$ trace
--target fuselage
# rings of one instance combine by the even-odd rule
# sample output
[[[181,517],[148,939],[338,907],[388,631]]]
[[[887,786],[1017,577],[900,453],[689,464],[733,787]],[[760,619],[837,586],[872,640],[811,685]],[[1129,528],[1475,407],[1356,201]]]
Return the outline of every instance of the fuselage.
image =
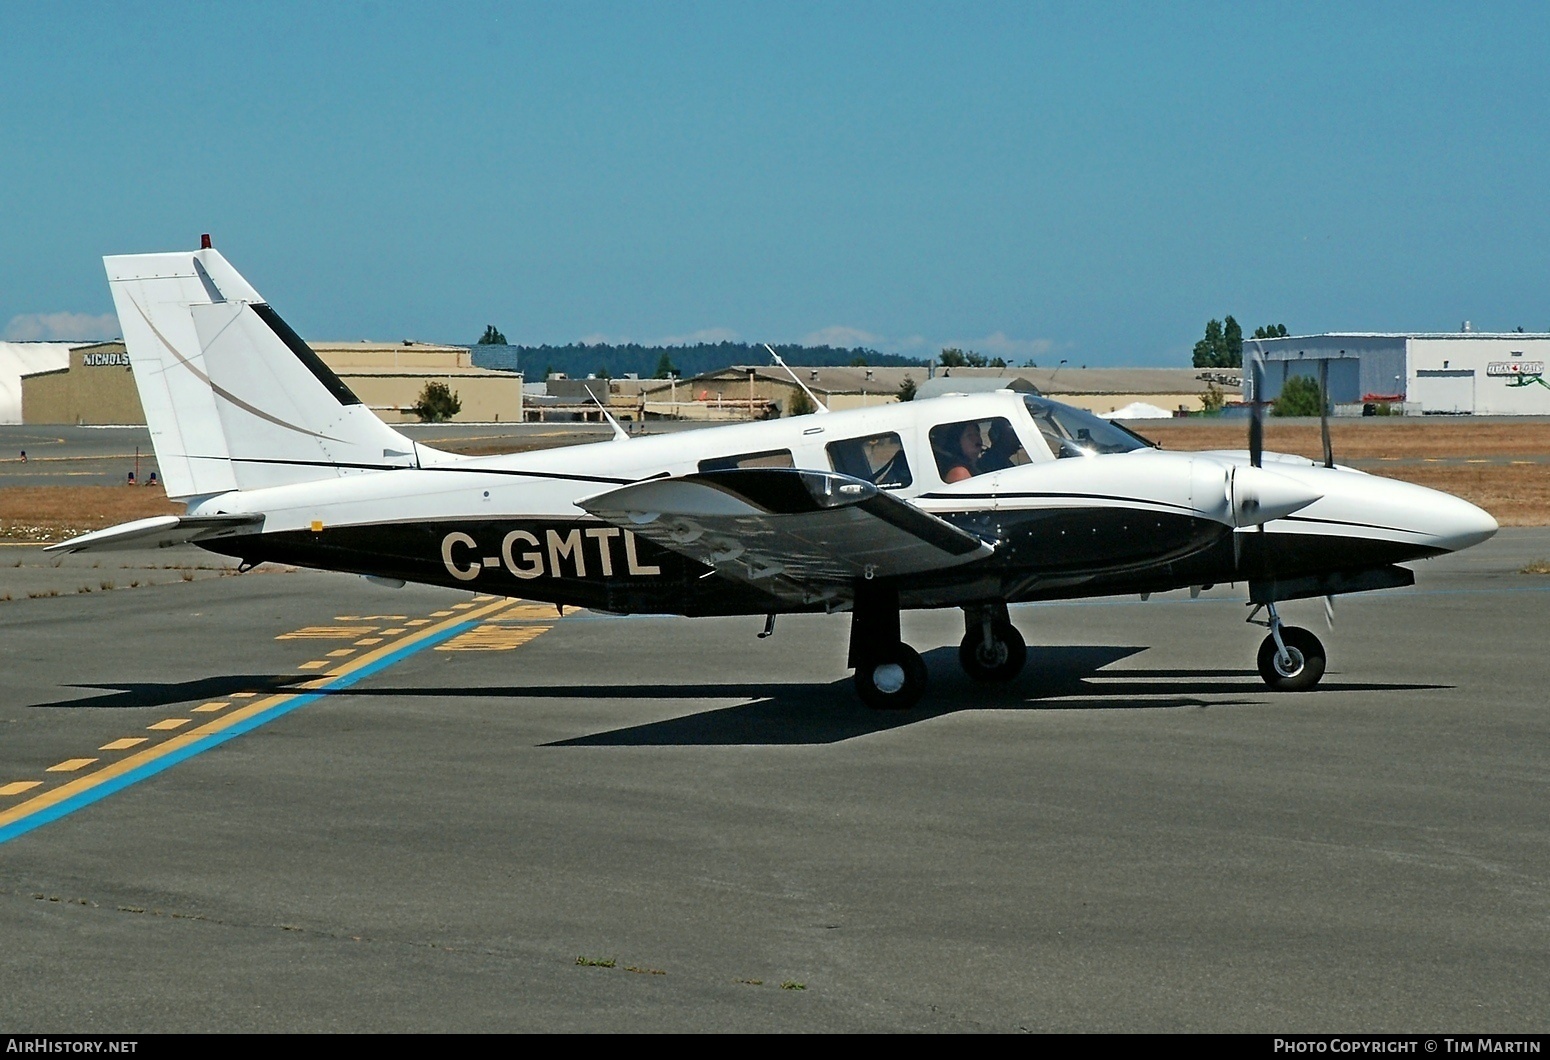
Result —
[[[630,483],[739,467],[796,467],[861,477],[984,540],[992,552],[972,563],[908,579],[898,587],[903,607],[928,607],[1159,591],[1220,582],[1292,581],[1369,570],[1467,547],[1495,533],[1495,520],[1473,505],[1441,492],[1299,458],[1266,454],[1265,471],[1314,499],[1286,516],[1245,524],[1242,504],[1234,498],[1233,474],[1248,464],[1247,453],[1161,452],[1084,412],[1004,391],[651,436],[507,456],[464,458],[432,453],[418,467],[360,471],[330,480],[232,492],[193,501],[189,514],[262,513],[262,531],[210,541],[205,547],[252,562],[275,561],[610,610],[698,615],[781,612],[835,606],[795,604],[589,515],[577,503]]]

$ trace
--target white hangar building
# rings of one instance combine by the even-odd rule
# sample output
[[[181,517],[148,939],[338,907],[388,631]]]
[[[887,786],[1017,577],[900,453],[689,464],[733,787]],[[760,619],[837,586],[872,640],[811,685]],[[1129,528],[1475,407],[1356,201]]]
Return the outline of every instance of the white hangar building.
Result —
[[[1321,362],[1327,362],[1330,400],[1337,407],[1382,402],[1402,402],[1406,414],[1550,415],[1550,379],[1543,378],[1550,355],[1550,333],[1477,333],[1468,329],[1454,333],[1333,333],[1260,340],[1265,356],[1265,394],[1258,400],[1274,400],[1290,376],[1318,377]],[[1255,400],[1249,371],[1244,372],[1244,400]],[[1246,358],[1253,339],[1245,342]]]

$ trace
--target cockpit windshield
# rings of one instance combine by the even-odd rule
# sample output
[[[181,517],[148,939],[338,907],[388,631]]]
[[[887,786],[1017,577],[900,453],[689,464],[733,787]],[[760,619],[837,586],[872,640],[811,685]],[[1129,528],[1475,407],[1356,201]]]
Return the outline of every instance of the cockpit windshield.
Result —
[[[1085,411],[1033,395],[1024,395],[1024,401],[1036,425],[1057,458],[1094,456],[1102,454],[1122,453],[1150,447],[1150,443],[1136,434]]]

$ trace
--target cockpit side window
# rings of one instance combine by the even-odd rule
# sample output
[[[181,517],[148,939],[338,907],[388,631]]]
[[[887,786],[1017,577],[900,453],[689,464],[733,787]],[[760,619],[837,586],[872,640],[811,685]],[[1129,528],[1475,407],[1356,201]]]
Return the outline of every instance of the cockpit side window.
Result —
[[[825,447],[833,470],[891,490],[911,486],[912,477],[899,434],[888,432],[859,438],[832,442]]]
[[[1057,458],[1082,457],[1127,452],[1149,447],[1149,443],[1138,435],[1085,411],[1039,397],[1026,395],[1024,402],[1040,432]]]
[[[699,462],[698,469],[701,473],[746,468],[790,468],[795,466],[792,451],[784,449],[707,459]]]
[[[931,447],[941,479],[948,484],[1031,461],[1010,421],[1003,417],[985,419],[955,422],[936,426],[930,432]]]

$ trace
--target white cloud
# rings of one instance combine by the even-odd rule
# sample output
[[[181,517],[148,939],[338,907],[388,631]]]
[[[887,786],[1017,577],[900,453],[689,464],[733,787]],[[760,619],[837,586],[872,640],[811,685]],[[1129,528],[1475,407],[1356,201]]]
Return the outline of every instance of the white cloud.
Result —
[[[93,315],[79,313],[62,312],[47,314],[23,314],[13,317],[3,332],[6,341],[73,341],[103,339],[117,336],[121,333],[116,314]]]
[[[953,340],[946,345],[982,353],[994,357],[1000,357],[1009,361],[1039,357],[1048,353],[1056,347],[1053,340],[1043,338],[1033,339],[1015,339],[1008,336],[1001,330],[981,338]]]

